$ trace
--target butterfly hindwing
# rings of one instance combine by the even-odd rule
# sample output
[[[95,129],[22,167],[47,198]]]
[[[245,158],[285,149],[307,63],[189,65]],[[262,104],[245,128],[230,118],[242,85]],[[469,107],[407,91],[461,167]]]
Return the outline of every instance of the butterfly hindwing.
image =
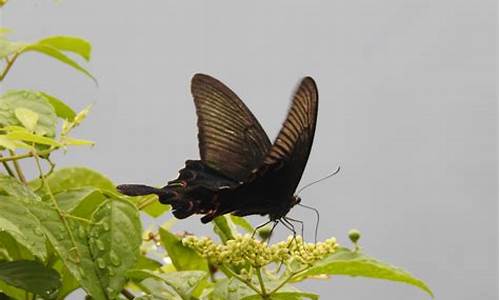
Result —
[[[259,123],[251,112],[235,93],[222,83],[209,75],[197,74],[192,78],[191,89],[198,118],[198,135],[201,160],[209,166],[230,178],[240,181],[245,180],[252,171],[259,166],[271,147],[269,139]]]

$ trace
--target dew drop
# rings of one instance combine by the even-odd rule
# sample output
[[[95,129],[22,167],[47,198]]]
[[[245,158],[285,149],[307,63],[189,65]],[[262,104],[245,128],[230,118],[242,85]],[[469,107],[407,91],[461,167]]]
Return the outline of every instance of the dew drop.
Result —
[[[113,288],[109,287],[107,287],[106,290],[107,293],[110,298],[113,296],[114,296],[115,290]]]
[[[121,263],[121,261],[118,255],[117,255],[112,249],[110,253],[110,257],[111,263],[115,266],[119,266]]]
[[[229,286],[228,289],[229,292],[236,292],[237,290],[238,289],[234,286]]]
[[[189,286],[194,286],[196,284],[197,280],[194,278],[189,278],[187,282]]]
[[[82,279],[85,279],[86,278],[86,274],[84,270],[82,269],[84,268],[79,267],[78,270],[80,274]]]
[[[110,229],[109,223],[105,222],[104,221],[103,226],[104,231],[109,231]]]
[[[106,268],[106,264],[103,258],[98,258],[97,260],[97,264],[100,269],[102,269]]]
[[[95,242],[98,249],[102,251],[105,250],[105,246],[103,242],[100,240],[96,240]]]
[[[82,239],[84,239],[87,235],[85,228],[83,226],[79,226],[78,231],[79,237]]]

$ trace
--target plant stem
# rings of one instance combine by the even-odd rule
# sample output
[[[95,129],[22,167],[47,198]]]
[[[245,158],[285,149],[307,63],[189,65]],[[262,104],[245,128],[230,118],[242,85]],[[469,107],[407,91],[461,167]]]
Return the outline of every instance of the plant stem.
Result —
[[[66,218],[64,213],[59,206],[51,190],[49,185],[46,180],[40,162],[38,155],[34,151],[33,156],[35,160],[37,168],[40,174],[40,178],[42,182],[42,184],[45,188],[51,199],[55,209],[63,223],[66,230],[70,238],[72,244],[77,256],[76,261],[79,262],[81,256],[75,239],[72,231]]]
[[[256,272],[259,282],[262,293],[260,294],[265,298],[267,297],[267,293],[266,290],[262,276],[260,267],[258,267],[254,269],[256,269]]]
[[[157,197],[151,196],[153,197],[147,197],[141,201],[139,202],[138,202],[136,206],[138,210],[143,210],[143,209],[157,201]]]
[[[7,57],[5,58],[6,64],[6,66],[2,73],[0,75],[0,81],[4,81],[3,80],[7,74],[17,58],[20,54],[20,52],[18,52],[14,54],[11,59],[7,58]]]
[[[221,269],[224,269],[225,272],[223,273],[228,273],[235,278],[246,285],[257,293],[257,294],[262,295],[261,291],[250,282],[250,281],[243,278],[228,267],[226,267],[223,265],[221,265]]]
[[[281,288],[288,282],[296,275],[310,268],[310,266],[308,266],[296,272],[291,273],[288,277],[284,280],[275,288],[270,292],[269,291],[269,295],[271,295],[276,292]]]
[[[14,167],[16,171],[18,177],[20,181],[26,184],[27,181],[17,160],[14,160],[13,163],[14,163]],[[11,158],[13,156],[15,156],[15,152],[11,150],[9,150],[9,153],[11,154]]]
[[[52,148],[50,149],[38,152],[29,152],[24,154],[16,155],[5,157],[0,157],[0,162],[14,161],[26,158],[37,156],[44,156],[52,152],[57,149],[56,148]]]
[[[15,177],[15,175],[11,168],[10,167],[7,163],[8,162],[2,161],[2,164],[6,170],[9,175],[9,176],[14,177]],[[3,157],[1,153],[0,154],[0,158],[2,158]]]
[[[126,289],[123,289],[121,292],[122,295],[126,297],[125,298],[129,299],[131,300],[135,298],[135,297],[131,292]]]

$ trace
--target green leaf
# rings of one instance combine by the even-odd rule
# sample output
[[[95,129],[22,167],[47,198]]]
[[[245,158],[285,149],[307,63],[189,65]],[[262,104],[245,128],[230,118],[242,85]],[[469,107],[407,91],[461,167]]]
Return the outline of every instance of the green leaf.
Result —
[[[11,132],[6,134],[6,137],[13,140],[28,142],[45,145],[57,147],[61,147],[63,145],[51,138],[45,137],[28,132],[16,131],[15,132]]]
[[[140,255],[136,264],[133,268],[134,269],[144,269],[153,271],[156,270],[161,267],[161,263],[160,263],[157,261],[144,255]]]
[[[54,195],[55,198],[58,203],[60,208],[65,211],[70,213],[74,216],[89,219],[94,211],[98,208],[101,203],[105,201],[105,196],[101,193],[99,189],[94,188],[90,187],[89,188],[85,187],[86,188],[78,188],[61,192]]]
[[[0,196],[0,226],[19,243],[28,249],[34,255],[44,260],[47,255],[45,243],[45,238],[43,232],[40,228],[40,222],[30,214],[29,210],[24,205],[30,200],[26,200],[26,197],[32,197],[32,194],[19,187],[21,184],[11,177],[5,176],[0,176],[0,190],[3,189],[9,196]]]
[[[116,191],[115,186],[109,179],[94,170],[82,167],[72,167],[68,168],[63,168],[56,171],[49,175],[46,179],[51,189],[52,193],[56,194],[62,192],[82,188],[95,188],[104,191],[102,190]],[[40,186],[40,180],[33,180],[29,185],[34,188]]]
[[[91,73],[81,66],[75,61],[66,55],[58,49],[43,43],[35,43],[33,44],[29,44],[22,48],[21,53],[29,52],[31,51],[40,53],[51,57],[57,60],[70,66],[91,78],[96,82],[96,80]]]
[[[38,92],[44,97],[45,97],[49,104],[51,104],[54,109],[55,113],[59,118],[64,119],[72,122],[76,115],[75,111],[61,100],[53,96],[43,92]]]
[[[20,243],[13,236],[15,235],[5,231],[0,232],[0,238],[1,260],[8,260],[6,261],[26,259],[31,260],[35,259],[35,256],[25,247],[27,246]],[[19,234],[23,235],[22,233]]]
[[[227,240],[234,239],[236,235],[238,235],[239,234],[234,224],[231,219],[228,215],[225,215],[217,217],[212,221],[214,225],[214,231],[218,234],[220,238],[223,243],[226,243]]]
[[[26,43],[9,41],[3,38],[0,38],[0,59],[4,59],[6,57],[19,51],[26,46]]]
[[[23,289],[29,292],[33,293],[49,298],[49,296],[53,295],[61,285],[60,276],[55,270],[46,267],[40,263],[35,261],[19,260],[20,261],[4,262],[0,262],[0,279],[9,284],[15,287]]]
[[[183,245],[181,239],[176,235],[161,227],[160,226],[159,230],[161,241],[169,256],[173,264],[178,271],[198,270],[204,271],[208,271],[208,265],[206,260],[200,256],[192,249]]]
[[[146,213],[151,217],[156,218],[162,215],[167,211],[171,210],[171,207],[172,206],[160,203],[157,195],[153,195],[135,196],[128,196],[122,195],[126,198],[135,203],[138,208],[142,211]]]
[[[4,135],[0,135],[0,147],[2,147],[6,149],[14,151],[17,149],[26,149],[30,150],[34,147],[32,147],[25,143],[20,141],[12,140],[8,138]]]
[[[311,276],[322,275],[342,275],[359,276],[371,278],[380,279],[406,283],[417,287],[428,293],[433,298],[433,293],[424,282],[414,277],[406,271],[375,259],[358,252],[354,252],[346,248],[339,248],[336,252],[315,264],[314,266],[294,278],[294,281],[299,281]]]
[[[243,298],[250,296],[257,295],[257,293],[241,282],[234,278],[223,278],[225,279],[218,280],[208,298],[211,300],[240,300]]]
[[[139,212],[133,204],[127,201],[119,199],[109,199],[101,205],[92,218],[92,224],[90,228],[90,238],[89,242],[90,248],[93,258],[97,263],[98,268],[97,272],[102,286],[105,287],[108,298],[113,299],[118,295],[123,288],[126,282],[125,272],[136,264],[139,256],[139,249],[142,242],[142,226],[139,217]]]
[[[40,135],[45,135],[49,137],[54,137],[56,132],[57,117],[53,107],[42,94],[27,90],[12,90],[0,96],[0,125],[5,126],[19,126],[24,124],[16,117],[15,110],[21,108],[28,109],[36,113],[39,117],[35,127],[34,131]]]
[[[231,215],[229,215],[229,216],[234,224],[238,226],[244,230],[249,233],[253,233],[254,232],[254,228],[245,218],[237,216]]]
[[[29,109],[21,107],[17,108],[16,108],[14,112],[16,117],[21,123],[25,128],[31,132],[34,132],[36,126],[39,119],[39,115],[35,112]]]
[[[174,289],[177,294],[183,299],[187,300],[191,299],[193,293],[196,289],[207,276],[207,273],[202,271],[184,271],[168,273],[157,273],[152,271],[146,270],[132,270],[127,273],[128,277],[139,279],[144,279],[150,277],[163,282]]]
[[[71,137],[65,136],[63,138],[62,136],[61,142],[63,145],[70,146],[91,146],[95,145],[95,142],[87,140],[77,139]]]
[[[79,224],[74,219],[61,218],[61,214],[48,202],[44,202],[25,185],[8,177],[5,176],[0,178],[8,184],[0,185],[10,196],[0,196],[0,209],[3,217],[15,216],[15,219],[9,219],[9,221],[19,227],[24,234],[28,233],[37,238],[43,238],[44,247],[46,238],[52,247],[64,264],[75,278],[80,282],[81,287],[85,289],[87,293],[97,300],[106,300],[106,296],[99,279],[97,275],[97,267],[92,257],[88,248],[88,231],[85,225]],[[29,228],[23,230],[23,225]],[[38,224],[32,229],[33,224]]]
[[[137,300],[183,300],[179,294],[177,294],[173,288],[158,280],[151,278],[147,278],[138,284],[142,290],[147,294],[142,296],[134,298]]]
[[[38,44],[46,45],[57,49],[63,51],[72,52],[79,55],[87,61],[91,60],[90,59],[91,49],[91,44],[86,40],[77,37],[69,36],[51,36],[38,41]]]

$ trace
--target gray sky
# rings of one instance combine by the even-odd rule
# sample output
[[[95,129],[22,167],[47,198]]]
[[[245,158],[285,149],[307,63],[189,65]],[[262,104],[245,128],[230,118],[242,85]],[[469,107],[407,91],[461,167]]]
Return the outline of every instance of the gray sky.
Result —
[[[194,108],[189,91],[189,80],[196,71],[211,74],[229,85],[247,104],[273,139],[280,127],[296,83],[304,74],[314,77],[319,87],[320,107],[315,142],[302,184],[325,175],[341,165],[341,174],[304,191],[302,201],[321,210],[320,239],[334,235],[344,244],[348,244],[347,231],[355,227],[362,231],[361,245],[366,253],[405,268],[428,283],[439,299],[498,299],[498,138],[498,2],[493,0],[473,1],[458,0],[254,1],[61,1],[12,1],[3,10],[3,25],[15,30],[14,38],[31,41],[55,33],[86,37],[94,46],[91,70],[99,80],[99,86],[65,66],[34,54],[20,58],[3,88],[30,88],[48,91],[81,109],[89,103],[96,102],[94,110],[86,123],[78,130],[78,136],[96,141],[96,148],[75,150],[58,157],[59,165],[86,165],[102,172],[117,182],[139,182],[158,185],[174,178],[186,159],[198,157]],[[382,281],[341,277],[328,281],[312,281],[302,285],[303,289],[319,293],[326,299],[427,299],[425,294],[413,287]],[[211,229],[195,217],[179,222],[175,228],[206,234]],[[306,236],[313,237],[314,214],[296,207],[291,215],[306,221]],[[256,217],[251,220],[258,225],[266,219]]]

